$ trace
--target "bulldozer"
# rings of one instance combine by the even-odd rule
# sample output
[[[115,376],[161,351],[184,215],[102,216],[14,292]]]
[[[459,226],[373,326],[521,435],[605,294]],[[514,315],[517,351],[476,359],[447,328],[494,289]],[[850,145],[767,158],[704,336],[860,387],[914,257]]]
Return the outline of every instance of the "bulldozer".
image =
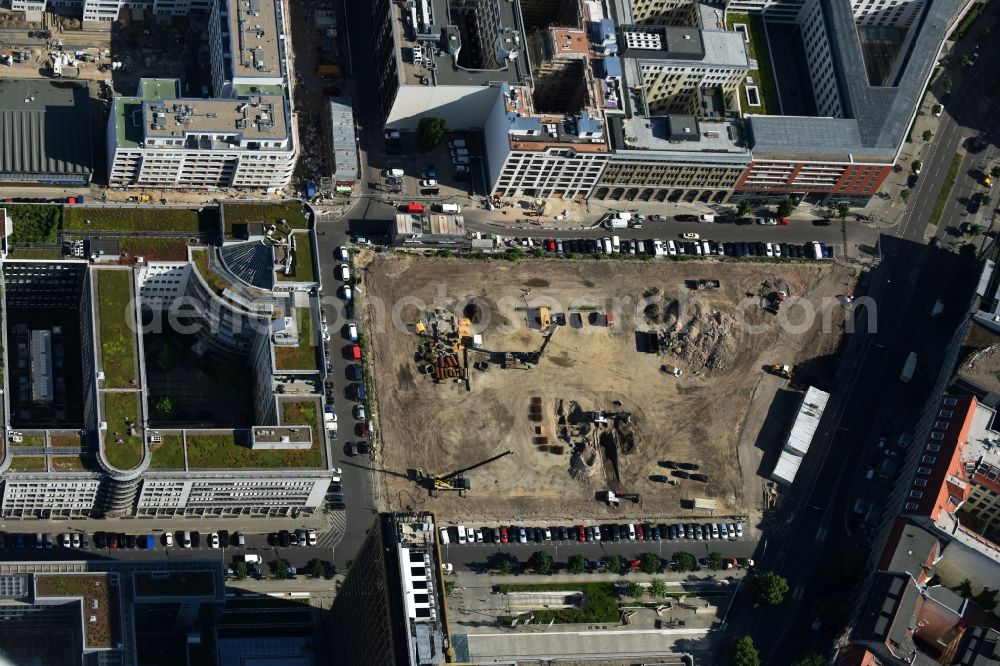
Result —
[[[793,369],[792,366],[780,364],[772,364],[770,367],[771,374],[787,379],[791,379]]]

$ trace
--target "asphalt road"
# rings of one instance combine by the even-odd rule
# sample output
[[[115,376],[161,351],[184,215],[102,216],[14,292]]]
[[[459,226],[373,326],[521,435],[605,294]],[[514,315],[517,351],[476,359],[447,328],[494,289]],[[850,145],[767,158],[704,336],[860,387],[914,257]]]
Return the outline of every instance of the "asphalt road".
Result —
[[[913,421],[926,394],[909,402],[898,376],[908,353],[916,351],[929,381],[942,363],[943,349],[952,332],[933,326],[928,313],[941,292],[953,255],[926,247],[924,236],[939,189],[954,155],[965,138],[989,127],[999,110],[996,98],[983,107],[977,81],[1000,52],[1000,44],[993,40],[972,70],[955,74],[951,100],[932,146],[925,156],[923,170],[902,222],[882,237],[883,263],[871,276],[871,293],[877,305],[877,330],[850,336],[843,351],[837,385],[796,481],[782,504],[782,512],[763,529],[762,549],[754,556],[762,570],[776,570],[789,580],[790,594],[782,606],[753,610],[745,597],[736,604],[730,630],[733,636],[751,633],[761,651],[763,664],[783,664],[829,643],[830,636],[809,629],[816,615],[809,609],[813,599],[829,590],[817,573],[824,560],[850,552],[866,555],[871,550],[852,511],[855,498],[867,494],[866,467],[877,460],[878,439],[885,432],[891,442]],[[943,237],[967,218],[961,199],[978,186],[968,171],[989,153],[966,156],[953,194],[935,235]],[[954,120],[949,114],[955,109],[961,109]],[[991,145],[996,143],[996,133],[990,132]]]

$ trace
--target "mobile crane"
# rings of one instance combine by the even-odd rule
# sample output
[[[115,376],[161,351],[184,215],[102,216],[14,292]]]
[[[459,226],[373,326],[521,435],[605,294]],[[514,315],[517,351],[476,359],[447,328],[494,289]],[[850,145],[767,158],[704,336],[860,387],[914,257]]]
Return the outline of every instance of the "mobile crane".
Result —
[[[512,455],[512,451],[508,450],[499,454],[461,469],[445,474],[427,474],[420,468],[412,470],[412,477],[417,483],[426,488],[431,496],[436,496],[439,491],[457,491],[463,498],[471,486],[470,481],[462,475],[466,472],[482,467],[508,455]]]

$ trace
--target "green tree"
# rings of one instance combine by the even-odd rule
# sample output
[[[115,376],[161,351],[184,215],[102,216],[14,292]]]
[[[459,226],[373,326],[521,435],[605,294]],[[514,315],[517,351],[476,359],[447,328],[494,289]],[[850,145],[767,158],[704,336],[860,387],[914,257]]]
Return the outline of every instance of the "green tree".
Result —
[[[991,177],[995,180],[1000,179],[1000,166],[995,166],[991,168],[990,173]]]
[[[837,207],[837,216],[843,221],[850,213],[850,206],[845,203],[840,203]]]
[[[972,224],[969,229],[969,234],[973,237],[978,237],[982,232],[982,227],[977,224]]]
[[[305,570],[310,577],[315,579],[323,577],[326,572],[326,568],[322,561],[318,559],[312,559],[306,564]]]
[[[568,559],[567,566],[567,572],[574,574],[580,574],[584,573],[586,566],[584,557],[580,555],[573,555]]]
[[[768,571],[753,575],[749,581],[749,588],[753,601],[754,608],[764,605],[774,606],[782,603],[789,587],[786,579],[774,572]]]
[[[992,197],[988,194],[984,194],[981,199],[981,203],[983,207],[989,207],[992,202]]]
[[[959,65],[962,67],[967,67],[972,64],[971,57],[966,54],[962,54],[959,59]]]
[[[923,140],[926,142],[930,141],[934,135],[932,131],[928,129],[923,132],[922,135]]]
[[[451,596],[455,589],[456,585],[455,581],[449,580],[444,582],[444,588],[446,596]]]
[[[174,414],[174,406],[170,396],[165,396],[156,402],[155,408],[157,415],[161,418],[168,418]]]
[[[940,104],[936,104],[932,106],[932,114],[935,116],[940,116],[943,111],[943,106]]]
[[[786,197],[780,201],[777,207],[777,217],[787,217],[793,213],[795,207],[794,204],[790,198]]]
[[[946,94],[952,91],[953,85],[951,78],[947,78],[942,81],[942,88]]]
[[[547,575],[552,573],[554,563],[552,557],[549,553],[542,551],[535,551],[529,559],[529,565],[532,566],[536,573],[542,575]]]
[[[750,215],[752,208],[751,204],[749,200],[744,199],[738,203],[737,212],[737,216],[741,217],[745,217]]]
[[[651,580],[648,590],[649,595],[653,597],[663,597],[666,592],[666,583],[660,579]]]
[[[246,579],[248,574],[248,569],[247,565],[245,561],[237,561],[233,567],[234,575],[237,580],[241,581]]]
[[[909,199],[908,198],[910,195],[910,190],[908,189],[904,189],[900,191],[900,197],[904,202]]]
[[[641,572],[648,574],[658,573],[660,571],[662,564],[659,557],[653,553],[646,553],[642,556],[639,568]]]
[[[179,353],[171,344],[165,344],[160,350],[156,357],[156,366],[162,371],[166,372],[175,368],[179,359]]]
[[[620,555],[612,555],[608,560],[607,569],[614,573],[619,573],[622,569],[623,565],[623,561]]]
[[[626,595],[633,599],[637,600],[641,598],[644,592],[643,587],[639,584],[635,582],[629,582],[625,590]]]
[[[289,565],[287,561],[279,558],[274,560],[269,563],[269,566],[272,576],[277,579],[289,579],[292,577],[289,571],[288,572]]]
[[[679,552],[674,554],[673,558],[674,568],[677,572],[684,572],[694,570],[696,563],[696,557],[690,553],[684,552]]]
[[[997,605],[998,602],[996,598],[998,591],[983,587],[985,588],[978,594],[972,597],[973,603],[979,608],[988,612],[993,610]]]
[[[922,162],[919,160],[914,160],[911,164],[911,168],[914,173],[919,173],[922,168]]]
[[[511,558],[505,558],[499,563],[500,572],[505,575],[510,575],[514,573],[514,563]]]
[[[730,662],[731,666],[760,666],[761,662],[759,652],[750,636],[743,636],[733,641],[730,651]]]
[[[707,557],[707,565],[709,569],[714,570],[721,570],[724,566],[724,562],[722,557],[720,553],[716,552],[711,552]]]
[[[416,143],[418,151],[423,152],[428,152],[438,145],[443,138],[446,130],[447,124],[444,119],[436,117],[424,117],[419,121],[416,132]]]
[[[793,666],[825,666],[828,662],[826,658],[818,654],[812,654],[793,662]]]

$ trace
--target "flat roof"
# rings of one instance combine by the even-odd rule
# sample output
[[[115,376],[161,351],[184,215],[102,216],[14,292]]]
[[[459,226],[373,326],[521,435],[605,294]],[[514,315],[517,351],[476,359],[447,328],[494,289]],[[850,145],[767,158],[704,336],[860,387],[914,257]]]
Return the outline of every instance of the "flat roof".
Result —
[[[745,41],[740,33],[715,30],[705,31],[695,27],[627,25],[620,28],[619,45],[623,47],[622,57],[640,60],[664,60],[694,62],[707,66],[721,66],[733,68],[750,68]]]
[[[878,564],[878,569],[895,573],[907,573],[919,580],[921,574],[931,574],[923,568],[928,559],[934,559],[940,551],[940,543],[935,535],[929,531],[910,522],[905,518],[898,518],[894,526],[887,545]]]
[[[796,419],[786,440],[784,448],[799,455],[805,455],[810,447],[812,439],[817,429],[830,396],[830,394],[814,387],[809,387],[802,399]]]
[[[44,176],[49,174],[90,176],[93,169],[90,127],[89,90],[85,83],[31,79],[0,79],[0,176],[19,174]]]
[[[180,79],[166,79],[144,78],[140,80],[137,96],[144,99],[169,99],[181,97]]]
[[[465,234],[464,217],[460,215],[441,213],[417,214],[401,212],[396,214],[395,225],[397,234],[413,235],[417,236],[424,235],[461,236]]]
[[[915,583],[908,574],[878,573],[852,633],[853,640],[868,640],[880,643],[891,641],[895,643],[897,654],[910,654],[915,648],[912,637],[913,631],[910,626],[920,594]]]
[[[284,138],[289,131],[285,123],[284,98],[279,96],[257,96],[244,100],[206,99],[165,99],[161,101],[143,103],[143,114],[145,137],[180,137],[195,133],[233,133],[248,138]]]
[[[530,74],[526,57],[526,38],[514,2],[498,1],[490,6],[498,12],[494,15],[497,23],[489,31],[497,36],[497,43],[480,45],[481,49],[495,58],[500,55],[496,66],[482,69],[469,69],[458,66],[456,56],[461,49],[469,51],[470,45],[464,44],[461,28],[465,28],[464,20],[451,20],[449,0],[427,0],[418,4],[411,12],[404,4],[393,3],[393,27],[396,38],[396,54],[402,84],[407,85],[421,85],[421,77],[426,78],[436,85],[465,85],[476,86],[499,82],[519,83],[527,80]],[[415,63],[411,56],[413,47],[419,44],[423,55],[422,63]],[[426,6],[430,25],[424,25],[422,7]],[[517,53],[513,59],[503,57],[510,53]],[[403,58],[403,50],[407,51],[407,58]],[[418,25],[412,25],[415,16]],[[419,34],[419,39],[410,38]]]
[[[722,121],[696,119],[692,116],[658,116],[648,117],[636,116],[629,118],[616,114],[608,114],[608,118],[612,147],[617,151],[661,151],[669,154],[669,160],[675,160],[678,153],[705,160],[716,160],[722,157],[740,156],[742,165],[749,162],[749,149],[744,145],[738,123],[734,120]],[[690,137],[683,140],[674,139],[687,127]]]
[[[233,55],[231,62],[234,77],[245,77],[250,78],[269,77],[278,78],[282,77],[280,64],[281,52],[279,20],[277,13],[279,9],[275,0],[232,0],[228,3],[229,9],[230,40],[234,42]]]
[[[328,112],[329,112],[332,165],[333,178],[337,181],[354,181],[357,177],[358,168],[357,145],[353,112],[350,98],[343,97],[330,97],[328,101]]]

